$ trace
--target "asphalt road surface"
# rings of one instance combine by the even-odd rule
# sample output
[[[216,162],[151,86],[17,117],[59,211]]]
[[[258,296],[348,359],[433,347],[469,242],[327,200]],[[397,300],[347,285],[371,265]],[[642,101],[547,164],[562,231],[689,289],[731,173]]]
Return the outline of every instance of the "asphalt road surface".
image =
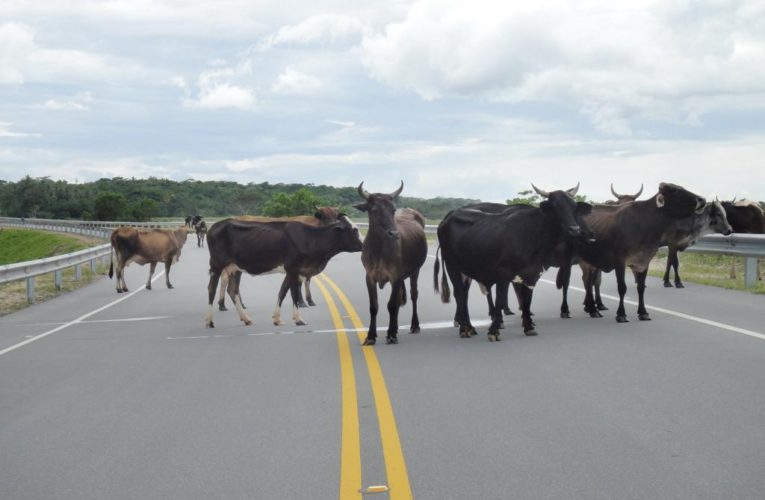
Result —
[[[216,329],[204,329],[208,253],[189,239],[179,264],[171,269],[172,291],[159,274],[151,291],[142,289],[149,267],[129,266],[125,274],[132,292],[119,295],[108,278],[55,299],[0,318],[0,499],[330,499],[363,498],[382,499],[763,499],[765,489],[765,297],[689,284],[685,290],[665,289],[651,278],[646,295],[653,321],[638,322],[634,303],[626,305],[630,324],[616,324],[613,298],[602,319],[591,319],[581,310],[581,290],[570,291],[571,319],[558,318],[559,298],[552,269],[535,290],[533,309],[539,337],[524,337],[518,315],[506,319],[501,342],[488,342],[483,321],[475,338],[461,340],[451,322],[455,304],[442,304],[432,288],[433,257],[427,260],[420,277],[420,335],[408,334],[411,304],[402,308],[399,345],[384,345],[389,286],[381,292],[380,339],[377,346],[361,348],[357,329],[368,322],[368,305],[359,253],[336,256],[312,287],[317,306],[300,311],[308,326],[294,326],[289,298],[282,311],[284,326],[273,326],[271,319],[282,275],[243,277],[242,296],[255,325],[243,326],[234,310],[215,312]],[[473,289],[470,312],[477,321],[486,318],[485,299]],[[604,293],[616,296],[613,274],[604,275]]]

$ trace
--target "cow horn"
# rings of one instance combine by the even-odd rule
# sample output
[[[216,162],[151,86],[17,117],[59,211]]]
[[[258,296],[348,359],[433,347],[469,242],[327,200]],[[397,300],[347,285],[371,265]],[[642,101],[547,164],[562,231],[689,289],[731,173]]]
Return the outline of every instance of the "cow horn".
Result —
[[[402,180],[399,188],[390,195],[393,199],[397,198],[401,193],[403,189],[404,185],[403,180]]]
[[[613,187],[613,183],[611,183],[611,191],[614,197],[618,199],[622,197],[622,195],[621,195],[615,191]]]
[[[537,187],[532,183],[532,188],[541,196],[546,198],[549,197],[549,193],[545,191],[540,189]]]
[[[566,191],[571,197],[574,197],[577,193],[579,189],[580,185],[579,181],[576,186]]]
[[[357,190],[359,195],[366,200],[368,200],[371,195],[370,194],[370,193],[363,189],[363,180],[359,186],[358,186]]]
[[[643,187],[644,187],[642,183],[641,182],[641,187],[639,191],[632,197],[635,199],[636,199],[641,195],[643,191]]]

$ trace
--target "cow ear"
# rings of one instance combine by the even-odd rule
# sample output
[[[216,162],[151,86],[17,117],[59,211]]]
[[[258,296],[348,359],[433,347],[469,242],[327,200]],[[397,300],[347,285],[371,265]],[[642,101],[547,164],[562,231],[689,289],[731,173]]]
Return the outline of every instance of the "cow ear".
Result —
[[[551,202],[548,200],[544,200],[540,203],[539,207],[542,211],[549,214],[553,211],[553,207]]]
[[[592,207],[593,206],[588,203],[584,202],[577,202],[576,214],[581,215],[586,215],[591,213]]]
[[[352,205],[352,206],[358,210],[364,212],[368,211],[368,204],[366,203],[360,203],[362,204]]]
[[[319,211],[317,211],[314,213],[314,217],[319,220],[321,221],[324,220],[323,214]]]
[[[665,200],[663,194],[659,193],[661,194],[658,194],[656,200],[656,204],[658,208],[662,208],[665,204]]]

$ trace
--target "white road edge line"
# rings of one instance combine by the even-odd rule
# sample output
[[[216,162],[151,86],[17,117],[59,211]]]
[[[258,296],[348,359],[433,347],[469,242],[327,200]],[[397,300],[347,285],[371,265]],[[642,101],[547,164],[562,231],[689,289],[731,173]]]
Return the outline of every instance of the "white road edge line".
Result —
[[[727,324],[714,321],[680,312],[654,306],[646,305],[647,309],[703,324],[738,333],[762,340],[765,340],[765,334]],[[601,294],[601,297],[618,302],[619,298],[615,296]],[[585,289],[573,286],[569,286],[569,290],[575,290],[585,294]],[[543,279],[538,280],[548,284],[557,285],[554,281]],[[634,301],[625,299],[624,302],[631,305],[639,305]],[[435,259],[435,255],[427,254],[428,257]]]
[[[67,323],[43,333],[30,338],[17,344],[11,346],[0,351],[0,356],[8,353],[26,345],[46,337],[80,322],[85,319],[105,310],[131,297],[145,288],[145,284],[136,290],[97,309],[83,315]],[[152,279],[152,283],[163,275],[165,271],[161,271]]]

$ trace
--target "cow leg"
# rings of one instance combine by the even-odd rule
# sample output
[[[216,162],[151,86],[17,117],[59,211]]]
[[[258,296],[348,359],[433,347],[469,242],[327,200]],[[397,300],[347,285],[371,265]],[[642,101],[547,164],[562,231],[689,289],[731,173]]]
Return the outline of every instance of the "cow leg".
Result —
[[[124,280],[124,269],[125,265],[123,261],[119,258],[119,254],[117,257],[116,276],[116,289],[117,293],[128,292],[126,284]]]
[[[151,283],[152,277],[155,271],[156,266],[157,262],[151,262],[150,265],[148,278],[146,283],[146,287],[147,291],[152,289],[152,285]]]
[[[398,314],[401,303],[401,291],[402,281],[391,282],[392,291],[387,305],[387,309],[389,314],[389,324],[387,332],[386,341],[387,344],[397,344],[398,342],[397,338],[398,326]]]
[[[609,310],[603,303],[600,292],[602,280],[602,272],[599,268],[594,271],[594,281],[595,299],[595,303],[598,311]]]
[[[673,261],[673,265],[675,277],[675,288],[685,288],[681,280],[679,273],[679,253],[676,249]]]
[[[453,323],[454,327],[459,327],[462,323],[460,313],[459,304],[456,298],[456,291],[455,294],[455,302],[457,305],[455,308],[455,313]],[[464,289],[464,293],[469,294],[469,289],[473,280],[468,279],[462,282],[462,284]]]
[[[514,282],[514,287],[516,287],[517,292],[522,298],[522,322],[524,330],[524,334],[527,336],[535,336],[538,334],[535,328],[535,324],[532,318],[533,314],[531,311],[531,304],[533,296],[533,284],[531,287],[525,283],[518,283]]]
[[[208,285],[208,313],[205,322],[206,327],[210,328],[214,328],[213,315],[213,303],[215,299],[216,291],[221,274],[221,270],[215,270],[211,269],[210,273],[210,277]]]
[[[583,274],[582,278],[586,294],[584,303],[585,307],[584,310],[593,318],[598,318],[603,316],[599,311],[595,300],[593,292],[596,275],[595,269],[588,268],[583,270]]]
[[[670,272],[673,262],[673,253],[674,247],[670,246],[668,250],[667,260],[665,268],[665,272],[663,276],[663,286],[668,288],[673,286],[670,280]]]
[[[284,324],[280,317],[281,309],[282,304],[287,292],[289,288],[289,281],[287,276],[285,276],[278,293],[277,303],[276,307],[272,316],[273,324],[278,326]]]
[[[303,296],[300,286],[300,283],[298,283],[298,299],[297,306],[303,308],[309,307],[308,306],[308,305],[304,299]]]
[[[410,294],[412,305],[413,310],[411,322],[410,327],[410,333],[415,334],[420,332],[420,327],[417,307],[418,295],[418,281],[419,269],[411,275],[409,279],[410,283]]]
[[[515,313],[510,309],[509,304],[509,299],[506,299],[506,301],[504,304],[500,304],[497,300],[497,307],[501,307],[504,314],[505,315],[514,315]],[[504,295],[506,298],[509,297],[509,290],[510,284],[508,283],[504,285],[506,289]]]
[[[509,290],[509,286],[505,287],[503,282],[498,282],[496,288],[496,304],[491,308],[490,312],[492,321],[487,334],[489,341],[500,341],[500,328],[502,327],[503,319],[501,304],[507,303],[506,295]],[[491,288],[489,288],[489,297],[491,294]]]
[[[638,314],[639,320],[644,321],[650,321],[651,319],[646,309],[644,299],[644,292],[646,287],[645,282],[648,270],[641,272],[633,272],[636,281],[639,301],[638,310]]]
[[[376,283],[367,274],[366,279],[366,283],[369,299],[370,323],[368,333],[362,345],[375,345],[377,336],[376,329],[376,318],[378,311],[378,296],[376,286],[375,288]]]
[[[225,304],[225,294],[228,287],[229,278],[227,273],[223,273],[221,276],[221,287],[219,296],[218,305],[219,311],[227,311]]]
[[[305,299],[309,307],[310,306],[314,306],[316,305],[312,298],[310,287],[310,283],[311,277],[307,277],[305,280],[304,284],[305,294]]]
[[[450,267],[447,261],[446,268],[454,289],[454,297],[457,304],[457,312],[456,317],[459,322],[459,336],[462,338],[469,338],[478,334],[470,321],[468,306],[468,292],[470,283],[465,283],[462,278],[462,273]]]
[[[169,290],[174,288],[169,279],[170,269],[172,264],[172,260],[169,260],[165,262],[165,268],[166,286]]]
[[[625,280],[625,267],[621,264],[616,266],[614,270],[616,276],[619,295],[619,305],[617,310],[616,321],[620,323],[628,322],[626,315],[624,304],[624,298],[627,288]]]
[[[571,267],[570,263],[560,267],[556,277],[556,286],[562,290],[562,301],[560,309],[560,317],[566,319],[571,317],[567,297],[568,288],[570,283]]]
[[[242,274],[241,271],[236,271],[233,275],[229,277],[228,291],[234,303],[240,319],[245,325],[251,325],[253,322],[244,309],[240,295],[240,283]]]
[[[497,304],[495,304],[492,295],[492,287],[486,287],[486,295],[488,310],[488,314],[490,318],[494,318],[496,309],[499,307],[499,294],[497,294]],[[504,329],[504,323],[502,322],[499,327],[500,329]]]

